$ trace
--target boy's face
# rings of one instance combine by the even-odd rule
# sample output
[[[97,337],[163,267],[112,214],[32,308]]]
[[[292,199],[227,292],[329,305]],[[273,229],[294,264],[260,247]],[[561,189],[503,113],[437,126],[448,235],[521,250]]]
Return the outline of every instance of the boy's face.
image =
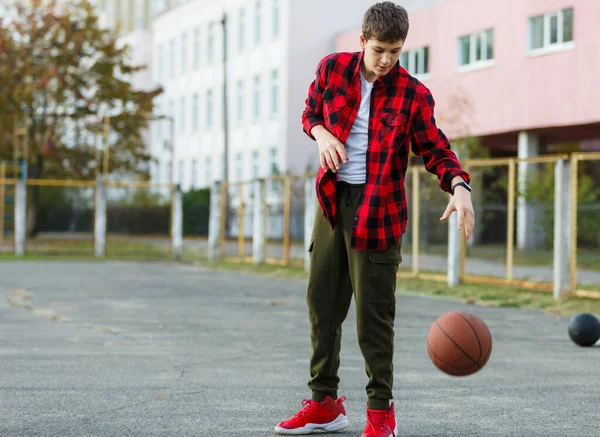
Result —
[[[398,61],[404,41],[400,40],[394,43],[384,42],[374,39],[366,40],[361,34],[360,39],[360,43],[364,53],[362,69],[363,75],[367,81],[371,82],[375,80],[379,77],[385,76],[396,63]]]

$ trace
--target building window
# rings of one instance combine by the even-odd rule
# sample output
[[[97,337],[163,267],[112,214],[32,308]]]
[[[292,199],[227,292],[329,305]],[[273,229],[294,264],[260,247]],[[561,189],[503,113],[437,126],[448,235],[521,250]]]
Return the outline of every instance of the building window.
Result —
[[[279,72],[277,69],[272,71],[271,76],[271,114],[277,114],[279,107],[279,90],[280,86],[279,81]]]
[[[240,53],[243,52],[244,48],[245,36],[245,10],[244,8],[240,8],[239,12],[238,21],[238,49]]]
[[[181,72],[183,75],[186,71],[187,63],[187,34],[183,34],[182,36],[181,45]]]
[[[175,77],[175,59],[176,51],[175,53],[176,47],[175,49],[176,44],[174,39],[171,39],[169,45],[169,56],[170,72],[170,76],[171,78]]]
[[[236,182],[242,182],[243,178],[243,155],[240,151],[236,154],[235,161],[236,173],[235,178],[236,176]]]
[[[151,162],[150,173],[150,175],[151,181],[155,181],[160,182],[160,164],[156,162]]]
[[[215,44],[215,25],[211,23],[208,28],[207,51],[207,61],[209,64],[213,62],[214,58]]]
[[[158,45],[157,66],[157,82],[161,82],[164,78],[164,46],[161,44]]]
[[[181,158],[178,164],[178,183],[183,186],[184,184],[184,160],[182,159]]]
[[[277,38],[279,35],[280,10],[279,4],[279,0],[273,0],[272,9],[272,32],[273,38]]]
[[[267,176],[274,176],[279,174],[279,170],[277,162],[277,148],[273,147],[269,149],[268,169]],[[276,180],[270,179],[267,184],[267,191],[269,195],[274,195],[277,193],[278,185],[280,184],[280,180]]]
[[[169,133],[169,137],[167,141],[165,141],[165,148],[168,145],[169,150],[173,145],[172,143],[175,130],[175,103],[171,99],[168,104],[168,116],[171,118],[167,120]]]
[[[198,131],[199,127],[199,96],[197,93],[193,95],[192,102],[192,129],[195,134]]]
[[[259,45],[261,38],[261,1],[257,0],[255,4],[255,14],[254,19],[255,17],[254,30],[254,34],[255,38],[254,39],[255,45]]]
[[[429,50],[428,45],[414,50],[405,51],[401,54],[400,61],[401,65],[413,76],[425,75],[429,73]]]
[[[529,48],[530,52],[542,50],[559,48],[566,43],[573,41],[573,8],[568,8],[559,11],[536,16],[529,19]]]
[[[269,152],[269,162],[270,160],[269,173],[270,175],[274,175],[279,174],[279,170],[277,160],[277,148],[273,147],[272,147]]]
[[[211,161],[211,157],[206,157],[205,160],[205,182],[206,186],[210,186],[212,183]]]
[[[116,21],[115,17],[114,8],[113,2],[106,2],[104,5],[104,11],[106,18],[106,26],[114,30],[115,26],[115,21]]]
[[[180,132],[183,133],[185,132],[185,99],[183,96],[180,101]]]
[[[458,61],[459,69],[466,69],[489,66],[493,60],[494,56],[493,50],[494,36],[493,29],[488,29],[484,31],[475,33],[461,37],[458,42]]]
[[[243,122],[244,114],[244,84],[243,80],[238,80],[237,85],[237,120],[241,122],[242,120]]]
[[[213,95],[212,90],[208,89],[206,93],[206,127],[208,128],[212,127],[212,123],[213,119],[212,115],[213,113]]]
[[[135,5],[135,10],[134,27],[137,29],[146,28],[146,19],[145,0],[136,0]]]
[[[172,183],[172,163],[171,161],[167,161],[166,163],[166,167],[165,172],[166,183]]]
[[[153,12],[153,14],[158,14],[162,12],[165,8],[165,0],[153,0],[152,6]]]
[[[197,161],[198,160],[194,159],[191,162],[191,179],[190,183],[193,190],[197,187]]]
[[[257,119],[260,115],[260,76],[256,75],[253,80],[253,117]]]
[[[159,140],[162,135],[162,130],[161,128],[162,120],[159,119],[154,122],[155,128],[155,134],[158,140]],[[157,118],[161,115],[161,107],[158,103],[154,108],[154,117]]]
[[[193,65],[194,69],[198,69],[200,62],[200,29],[201,28],[197,27],[194,29],[193,38]]]
[[[256,150],[252,152],[252,179],[258,179],[260,174],[260,154],[258,150]]]

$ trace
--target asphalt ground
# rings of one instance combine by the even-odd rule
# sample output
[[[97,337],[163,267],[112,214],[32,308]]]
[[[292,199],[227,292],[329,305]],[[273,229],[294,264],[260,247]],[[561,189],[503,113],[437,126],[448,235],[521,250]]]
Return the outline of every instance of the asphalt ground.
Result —
[[[310,396],[307,387],[310,344],[305,296],[305,281],[205,269],[172,263],[28,261],[0,262],[0,437],[245,436],[273,436],[273,426],[299,409],[301,400]],[[600,347],[579,348],[567,336],[567,318],[519,309],[479,307],[450,300],[398,293],[395,348],[395,402],[400,436],[600,436]],[[462,378],[446,376],[433,366],[426,352],[426,338],[430,325],[442,312],[464,310],[484,318],[492,333],[494,345],[489,363],[477,374]],[[350,428],[337,435],[359,437],[365,424],[366,375],[355,335],[354,303],[344,327],[340,395],[345,395]]]

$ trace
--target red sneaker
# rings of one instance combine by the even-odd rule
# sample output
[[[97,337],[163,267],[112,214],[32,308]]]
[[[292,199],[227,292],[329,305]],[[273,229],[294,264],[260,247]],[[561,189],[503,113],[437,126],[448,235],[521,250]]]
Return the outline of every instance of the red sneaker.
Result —
[[[395,419],[394,406],[393,402],[388,410],[379,410],[367,409],[367,421],[365,429],[360,437],[397,437],[397,424]]]
[[[347,398],[341,397],[334,401],[328,395],[323,402],[319,402],[306,399],[302,401],[303,408],[295,415],[291,418],[280,423],[275,428],[275,432],[279,434],[309,434],[315,432],[333,432],[342,430],[348,427],[349,423],[346,416],[346,412],[342,403]]]

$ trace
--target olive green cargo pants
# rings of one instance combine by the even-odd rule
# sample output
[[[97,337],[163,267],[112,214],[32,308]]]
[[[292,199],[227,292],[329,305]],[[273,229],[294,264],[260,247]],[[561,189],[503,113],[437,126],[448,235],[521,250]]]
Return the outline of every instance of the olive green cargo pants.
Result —
[[[336,400],[339,382],[338,371],[340,360],[342,325],[347,315],[353,294],[355,299],[358,342],[365,361],[365,368],[368,379],[366,389],[369,409],[387,409],[392,398],[396,275],[401,258],[401,239],[396,246],[383,251],[366,251],[351,249],[350,245],[355,214],[363,198],[363,185],[353,185],[337,181],[337,200],[338,214],[334,231],[317,204],[315,221],[310,246],[310,270],[307,293],[312,351],[310,362],[310,378],[308,386],[312,391],[312,400],[321,401],[328,395]]]

